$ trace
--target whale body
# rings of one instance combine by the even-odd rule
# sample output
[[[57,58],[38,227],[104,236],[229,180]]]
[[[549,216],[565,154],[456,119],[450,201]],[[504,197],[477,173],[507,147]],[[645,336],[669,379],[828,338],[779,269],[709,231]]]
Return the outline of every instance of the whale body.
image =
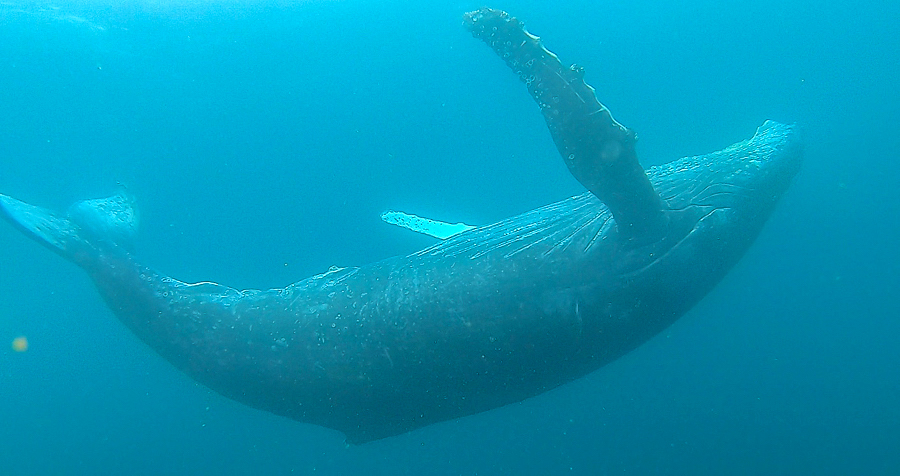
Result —
[[[116,316],[153,350],[192,378],[227,397],[260,409],[343,432],[351,443],[363,443],[526,399],[585,375],[639,346],[683,315],[721,279],[750,246],[801,165],[801,142],[794,127],[767,120],[751,139],[707,155],[685,158],[643,171],[633,155],[634,134],[617,123],[595,99],[578,68],[566,68],[515,20],[501,11],[483,9],[466,15],[467,28],[494,48],[522,78],[537,101],[566,164],[587,192],[499,222],[464,231],[421,251],[353,268],[335,268],[278,290],[238,290],[214,283],[184,283],[139,264],[130,243],[137,227],[132,197],[121,195],[76,203],[67,212],[53,212],[0,194],[0,214],[26,234],[85,269]]]

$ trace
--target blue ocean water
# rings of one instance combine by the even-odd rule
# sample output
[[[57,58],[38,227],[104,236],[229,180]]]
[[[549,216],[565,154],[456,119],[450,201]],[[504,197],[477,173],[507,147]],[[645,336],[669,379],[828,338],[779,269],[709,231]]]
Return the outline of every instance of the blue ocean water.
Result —
[[[0,226],[0,470],[7,474],[468,474],[896,474],[900,465],[900,312],[895,291],[900,283],[898,157],[900,146],[900,8],[895,1],[729,1],[540,2],[509,0],[494,4],[523,19],[564,62],[578,62],[616,118],[640,133],[639,153],[645,166],[718,149],[750,135],[767,118],[801,125],[806,143],[805,167],[749,253],[711,294],[670,329],[630,354],[585,378],[527,401],[361,446],[346,446],[338,433],[274,416],[227,400],[188,379],[139,342],[107,310],[84,273],[6,226]],[[125,188],[137,198],[143,216],[137,246],[141,261],[185,281],[212,280],[240,288],[279,287],[334,266],[358,265],[427,246],[432,240],[380,223],[379,213],[394,208],[453,222],[486,223],[582,192],[559,158],[536,106],[507,66],[461,27],[461,13],[483,5],[473,2],[160,0],[43,2],[0,2],[0,192],[56,209]],[[26,335],[30,348],[17,353],[6,343]]]

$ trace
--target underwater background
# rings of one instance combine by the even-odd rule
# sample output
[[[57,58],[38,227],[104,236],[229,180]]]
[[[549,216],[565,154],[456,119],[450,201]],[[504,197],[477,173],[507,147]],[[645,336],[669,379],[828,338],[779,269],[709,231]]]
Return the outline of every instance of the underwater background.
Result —
[[[587,80],[618,120],[639,133],[638,153],[645,167],[716,150],[751,136],[765,119],[799,123],[806,143],[804,168],[749,252],[711,294],[672,327],[628,355],[585,378],[517,404],[360,446],[346,446],[342,434],[258,411],[223,398],[176,371],[115,321],[84,272],[5,225],[0,226],[0,467],[2,474],[142,475],[257,474],[491,475],[600,474],[896,474],[900,469],[900,242],[900,167],[900,4],[892,1],[712,1],[638,0],[629,2],[500,0],[492,4],[522,19],[563,62],[584,65]],[[379,213],[392,208],[451,222],[484,224],[582,192],[561,161],[536,105],[500,58],[461,27],[461,13],[483,6],[480,1],[90,0],[57,3],[0,1],[0,193],[59,210],[76,200],[106,196],[124,188],[137,197],[142,219],[137,246],[139,261],[184,281],[214,281],[240,288],[278,288],[334,266],[358,265],[428,246],[434,239],[384,224]]]

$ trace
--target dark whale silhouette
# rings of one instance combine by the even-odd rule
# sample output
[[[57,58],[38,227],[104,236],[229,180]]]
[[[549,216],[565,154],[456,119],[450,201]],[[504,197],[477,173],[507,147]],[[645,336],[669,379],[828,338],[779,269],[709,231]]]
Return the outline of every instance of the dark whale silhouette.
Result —
[[[228,397],[260,409],[344,432],[351,443],[362,443],[523,400],[587,374],[631,350],[664,329],[701,299],[744,254],[800,167],[801,146],[793,127],[766,121],[751,139],[707,155],[686,158],[644,171],[637,162],[634,133],[617,122],[597,100],[578,67],[565,67],[513,18],[497,10],[483,9],[465,15],[465,26],[494,49],[522,79],[540,107],[565,163],[589,192],[489,225],[465,231],[427,249],[356,268],[333,269],[281,289],[241,291],[214,283],[185,284],[137,263],[129,244],[137,228],[132,200],[124,195],[76,203],[66,213],[56,213],[0,195],[0,214],[27,234],[86,270],[117,317],[160,355],[194,379]]]

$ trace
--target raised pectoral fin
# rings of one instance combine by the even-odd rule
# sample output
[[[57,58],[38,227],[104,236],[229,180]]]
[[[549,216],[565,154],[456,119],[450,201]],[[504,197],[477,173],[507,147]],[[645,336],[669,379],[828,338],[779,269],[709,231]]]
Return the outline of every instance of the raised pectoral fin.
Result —
[[[539,38],[527,32],[522,22],[502,11],[483,8],[464,15],[464,23],[474,36],[488,44],[522,80],[543,114],[553,139],[566,164],[573,176],[609,207],[613,214],[619,230],[629,236],[651,234],[663,225],[662,203],[638,161],[635,150],[636,135],[613,118],[609,110],[597,100],[594,89],[583,81],[584,70],[577,66],[564,67],[556,55],[544,48]]]

